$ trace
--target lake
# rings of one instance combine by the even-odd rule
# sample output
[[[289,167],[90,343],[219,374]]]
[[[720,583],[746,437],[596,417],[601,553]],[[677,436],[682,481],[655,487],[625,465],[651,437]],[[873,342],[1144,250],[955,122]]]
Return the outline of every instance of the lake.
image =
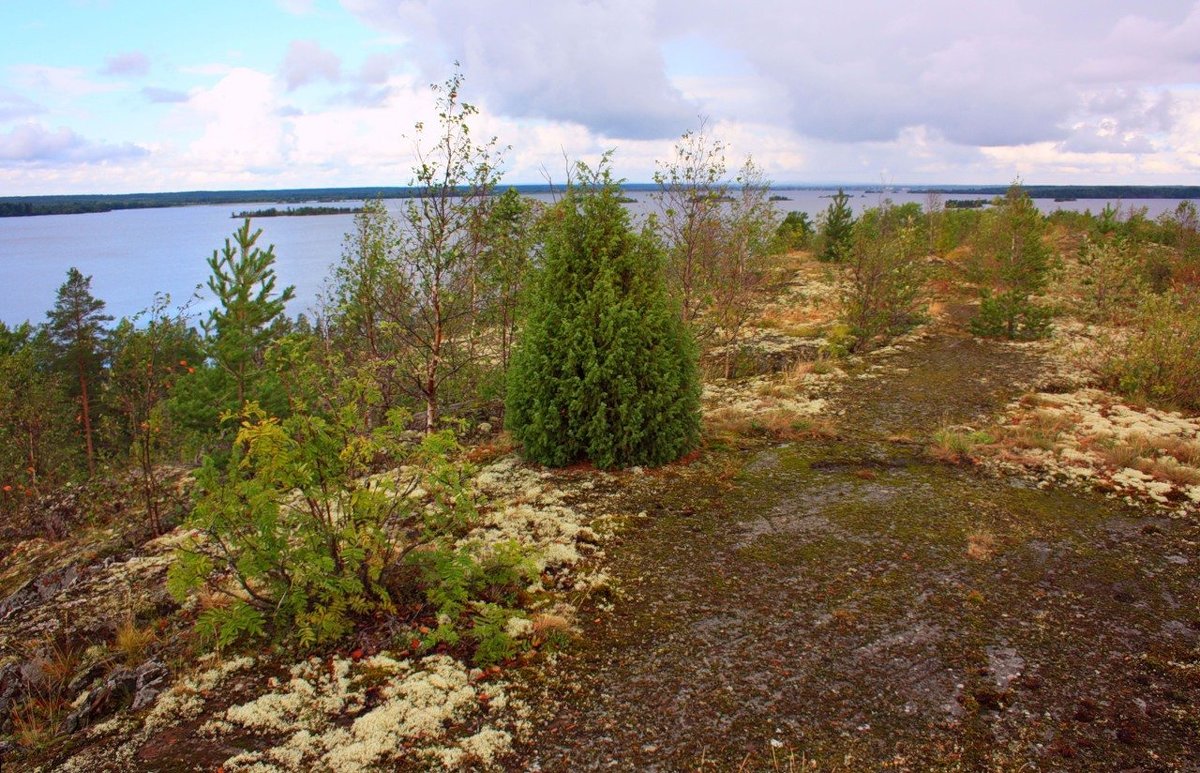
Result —
[[[260,203],[112,211],[106,213],[0,218],[0,265],[4,286],[0,296],[0,322],[43,321],[70,266],[92,277],[92,295],[107,302],[106,312],[118,318],[134,314],[150,305],[156,292],[170,293],[174,306],[186,301],[200,288],[201,299],[191,308],[199,314],[213,303],[204,285],[210,272],[205,261],[241,223],[231,218],[231,212],[299,205]],[[278,286],[296,285],[296,297],[288,306],[291,316],[313,309],[332,266],[341,255],[343,238],[352,226],[352,215],[260,218],[254,224],[264,230],[259,245],[275,244]],[[828,206],[831,190],[779,188],[772,192],[790,199],[774,203],[780,211],[805,211],[814,217]],[[1101,210],[1107,202],[1091,198],[1059,203],[1049,199],[1034,199],[1040,209]],[[1125,206],[1147,207],[1150,218],[1174,209],[1179,200],[1147,199],[1122,201]],[[849,190],[856,213],[879,203],[880,194]],[[637,202],[627,205],[634,214],[643,215],[654,206],[648,192],[633,192]],[[887,194],[896,203],[925,202],[925,195],[900,191]],[[978,198],[974,195],[949,193],[941,198]],[[402,202],[390,201],[389,210],[398,211]],[[533,198],[551,200],[551,194],[537,194]],[[351,206],[359,202],[337,202],[332,205]]]

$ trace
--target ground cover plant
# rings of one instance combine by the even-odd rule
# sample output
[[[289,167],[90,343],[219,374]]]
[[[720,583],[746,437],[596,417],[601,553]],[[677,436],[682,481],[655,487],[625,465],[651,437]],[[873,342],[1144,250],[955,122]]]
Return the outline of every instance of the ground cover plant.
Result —
[[[1195,766],[1195,624],[1185,600],[1194,595],[1200,476],[1196,215],[1186,206],[1153,221],[1135,210],[1042,216],[1018,186],[986,208],[878,204],[855,217],[843,195],[819,219],[776,222],[762,172],[751,162],[729,180],[722,143],[704,129],[686,134],[660,172],[659,193],[675,210],[635,228],[606,165],[578,165],[559,203],[544,208],[494,189],[500,153],[494,143],[477,144],[459,75],[439,90],[441,117],[414,180],[426,190],[396,220],[379,201],[357,213],[317,318],[288,317],[272,248],[244,221],[208,263],[218,304],[202,324],[164,298],[111,327],[83,274],[71,272],[45,325],[0,329],[0,559],[0,751],[6,768],[153,769],[193,765],[223,770],[577,768],[613,760],[639,767],[750,769],[966,768]]]

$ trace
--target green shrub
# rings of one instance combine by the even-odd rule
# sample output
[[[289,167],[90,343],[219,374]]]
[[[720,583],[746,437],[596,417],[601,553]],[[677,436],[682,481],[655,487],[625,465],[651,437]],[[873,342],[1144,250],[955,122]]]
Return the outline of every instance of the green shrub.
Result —
[[[1081,311],[1085,317],[1098,321],[1109,321],[1118,319],[1136,306],[1147,283],[1142,275],[1147,274],[1152,278],[1151,266],[1158,251],[1118,238],[1087,239],[1081,247],[1078,270],[1073,278],[1077,284]]]
[[[542,262],[521,339],[516,349],[508,381],[506,423],[529,459],[555,467],[587,459],[604,468],[663,464],[694,448],[699,438],[699,388],[695,349],[677,311],[669,301],[663,276],[661,248],[648,232],[634,232],[605,160],[596,172],[579,163],[579,178],[548,216],[542,248]]]
[[[386,425],[367,432],[355,402],[330,415],[298,413],[282,420],[268,416],[252,403],[244,410],[232,453],[224,467],[209,459],[197,474],[197,499],[190,522],[206,539],[183,547],[169,574],[168,588],[179,601],[203,585],[229,597],[232,603],[203,611],[196,626],[204,638],[223,646],[244,637],[286,632],[306,645],[336,639],[348,632],[355,616],[391,607],[384,574],[402,554],[463,530],[474,508],[465,485],[466,472],[452,461],[458,449],[452,435],[445,432],[428,435],[418,447],[405,446],[403,438],[407,415],[392,411]],[[369,475],[373,464],[380,458],[408,458],[416,471],[411,475]],[[420,484],[432,499],[431,506],[408,494]]]
[[[507,659],[523,646],[507,632],[506,627],[511,618],[523,616],[518,607],[523,605],[525,588],[539,576],[538,566],[530,549],[512,541],[493,546],[477,558],[478,546],[443,544],[433,549],[412,553],[412,560],[420,569],[427,598],[436,614],[438,625],[422,641],[423,648],[429,649],[440,644],[457,645],[464,634],[475,643],[475,662],[484,665]]]
[[[1168,403],[1187,410],[1200,409],[1200,320],[1200,293],[1194,292],[1183,294],[1169,292],[1162,295],[1146,294],[1133,318],[1129,338],[1120,345],[1105,346],[1107,356],[1100,367],[1102,378],[1107,385],[1129,395],[1143,399]]]
[[[779,224],[774,235],[774,248],[778,251],[784,251],[801,250],[807,248],[814,235],[814,226],[806,212],[798,211],[790,211]]]
[[[1047,309],[1034,304],[1027,295],[1017,290],[1012,290],[995,295],[985,289],[982,294],[979,312],[969,325],[972,334],[984,337],[1007,338],[1013,340],[1035,340],[1049,336],[1052,313]]]
[[[847,284],[841,298],[846,320],[854,337],[854,349],[868,348],[878,340],[894,336],[913,326],[921,318],[920,295],[926,273],[919,230],[911,207],[895,207],[888,201],[881,206],[865,212],[854,229],[852,245],[847,257]]]

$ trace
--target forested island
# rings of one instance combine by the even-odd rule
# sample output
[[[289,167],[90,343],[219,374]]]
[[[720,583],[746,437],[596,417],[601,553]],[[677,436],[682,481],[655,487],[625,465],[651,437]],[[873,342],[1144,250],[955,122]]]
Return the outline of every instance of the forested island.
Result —
[[[360,207],[303,206],[305,207],[273,208],[253,210],[247,210],[232,213],[231,218],[236,219],[274,217],[309,216],[341,215],[346,214],[358,214],[364,210]]]

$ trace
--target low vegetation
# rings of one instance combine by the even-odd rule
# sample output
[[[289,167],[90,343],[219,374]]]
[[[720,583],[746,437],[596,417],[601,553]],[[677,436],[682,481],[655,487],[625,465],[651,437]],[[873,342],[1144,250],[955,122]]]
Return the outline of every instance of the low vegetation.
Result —
[[[374,200],[356,212],[316,321],[284,313],[293,291],[276,274],[274,251],[246,218],[208,262],[215,308],[202,320],[160,296],[141,315],[113,322],[81,271],[70,271],[44,324],[0,328],[0,544],[6,549],[0,622],[69,591],[112,597],[87,623],[26,614],[27,642],[0,650],[0,730],[23,762],[48,763],[82,732],[114,732],[129,750],[183,724],[206,739],[231,738],[247,752],[217,762],[230,771],[268,765],[488,765],[502,759],[529,728],[500,672],[542,651],[571,646],[580,607],[602,611],[615,598],[601,561],[603,528],[646,514],[604,512],[615,492],[636,491],[648,468],[772,444],[843,441],[859,430],[831,414],[828,396],[889,371],[932,316],[958,332],[1025,343],[988,343],[1053,359],[1074,346],[1070,366],[1089,386],[1028,395],[1001,419],[894,437],[938,460],[1094,487],[1182,512],[1200,502],[1200,339],[1200,240],[1193,205],[1154,220],[1137,211],[1041,215],[1018,184],[985,207],[880,203],[856,215],[841,191],[814,223],[800,212],[777,218],[765,176],[749,158],[730,175],[722,142],[701,129],[684,134],[655,179],[663,215],[635,228],[605,157],[596,168],[578,163],[560,201],[549,208],[497,189],[504,151],[494,142],[477,143],[458,74],[438,89],[439,126],[417,131],[424,153],[398,217]],[[958,535],[968,558],[983,565],[1005,550],[1004,534],[981,527]],[[881,461],[847,461],[853,485],[868,487],[890,472]]]

